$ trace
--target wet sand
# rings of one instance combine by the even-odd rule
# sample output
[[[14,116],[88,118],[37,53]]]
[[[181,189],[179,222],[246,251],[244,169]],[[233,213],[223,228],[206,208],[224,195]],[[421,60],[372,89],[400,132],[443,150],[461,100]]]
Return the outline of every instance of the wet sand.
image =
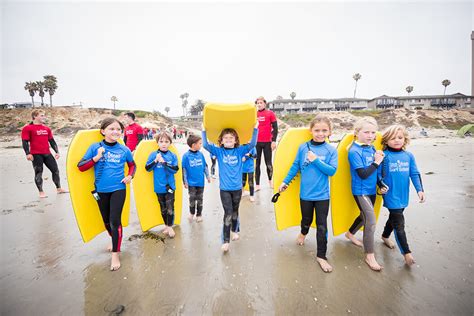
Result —
[[[294,240],[300,230],[296,227],[283,231],[276,230],[270,189],[264,180],[262,191],[256,193],[257,202],[251,203],[245,196],[241,203],[241,240],[231,243],[231,251],[225,256],[220,251],[222,212],[216,181],[207,186],[204,195],[204,222],[190,224],[184,216],[174,239],[164,241],[137,239],[129,241],[131,234],[142,234],[132,200],[130,227],[125,228],[121,256],[122,268],[116,272],[109,272],[110,255],[105,250],[110,238],[104,233],[85,245],[82,241],[76,223],[68,194],[56,195],[49,170],[45,169],[45,190],[50,197],[39,200],[33,180],[33,170],[20,148],[5,149],[4,143],[0,155],[2,172],[0,221],[1,225],[0,288],[2,300],[0,311],[1,315],[80,315],[106,315],[118,305],[125,305],[125,315],[206,314],[263,315],[354,314],[448,314],[473,315],[473,300],[473,167],[474,141],[470,139],[415,139],[409,149],[414,153],[422,173],[428,200],[425,204],[418,204],[413,191],[410,205],[406,211],[406,230],[410,247],[417,262],[412,268],[407,268],[398,249],[390,250],[382,244],[380,237],[388,212],[383,208],[376,230],[376,256],[385,269],[379,273],[371,271],[364,262],[363,251],[347,242],[343,236],[333,237],[329,227],[328,257],[335,270],[330,274],[323,273],[315,260],[316,251],[315,230],[311,229],[304,247],[297,246]],[[59,164],[63,186],[67,187],[65,176],[65,158],[67,149],[62,146]],[[183,209],[187,210],[187,193]],[[178,145],[181,151],[187,150],[183,145]],[[162,226],[152,230],[159,233]]]

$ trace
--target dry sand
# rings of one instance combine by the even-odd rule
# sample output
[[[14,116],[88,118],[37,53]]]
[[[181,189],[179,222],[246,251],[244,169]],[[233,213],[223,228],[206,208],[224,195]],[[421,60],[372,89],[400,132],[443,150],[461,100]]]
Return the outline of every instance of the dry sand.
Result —
[[[223,256],[220,250],[220,237],[223,212],[218,195],[218,181],[206,186],[204,198],[204,222],[191,224],[183,217],[181,226],[176,228],[176,238],[165,242],[141,239],[129,241],[128,237],[141,232],[133,203],[130,226],[125,228],[125,236],[122,248],[122,268],[115,273],[108,270],[110,256],[105,250],[110,238],[104,233],[85,245],[82,241],[74,217],[69,195],[56,195],[50,172],[45,169],[45,190],[49,195],[48,199],[38,200],[31,164],[25,158],[21,148],[6,148],[7,143],[2,143],[1,160],[1,274],[1,315],[80,315],[105,315],[119,304],[125,306],[124,315],[200,314],[269,315],[345,314],[438,314],[473,314],[473,154],[473,139],[440,138],[414,140],[409,149],[415,154],[422,173],[428,200],[425,204],[418,204],[412,191],[410,207],[406,210],[406,229],[409,243],[417,263],[411,268],[406,267],[398,249],[390,250],[381,243],[380,237],[388,212],[383,208],[377,227],[376,256],[385,269],[380,273],[372,272],[365,264],[362,250],[353,246],[341,236],[335,237],[329,231],[328,257],[335,270],[330,274],[323,273],[315,261],[315,229],[310,230],[305,247],[297,246],[294,241],[299,231],[297,227],[282,231],[276,231],[270,188],[264,185],[262,191],[256,193],[257,203],[251,203],[246,196],[241,203],[241,241],[231,243],[231,252]],[[66,143],[63,139],[60,144],[63,155],[59,161],[62,183],[66,188],[65,169]],[[182,152],[187,149],[182,145],[177,145]],[[184,210],[188,206],[185,193]]]

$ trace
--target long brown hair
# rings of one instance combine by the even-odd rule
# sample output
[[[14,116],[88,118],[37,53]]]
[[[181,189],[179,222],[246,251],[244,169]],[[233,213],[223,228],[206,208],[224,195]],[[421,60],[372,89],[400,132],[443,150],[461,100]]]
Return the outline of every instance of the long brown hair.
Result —
[[[235,142],[235,147],[236,147],[240,146],[240,142],[239,137],[235,129],[231,128],[224,128],[226,129],[222,130],[218,138],[218,145],[221,146],[222,144],[222,139],[224,135],[229,134],[233,135],[235,138],[236,144]]]
[[[120,122],[117,118],[111,117],[110,117],[103,119],[100,126],[100,130],[104,130],[110,125],[116,122],[119,124],[122,131],[123,133],[124,129],[124,126],[122,122]]]

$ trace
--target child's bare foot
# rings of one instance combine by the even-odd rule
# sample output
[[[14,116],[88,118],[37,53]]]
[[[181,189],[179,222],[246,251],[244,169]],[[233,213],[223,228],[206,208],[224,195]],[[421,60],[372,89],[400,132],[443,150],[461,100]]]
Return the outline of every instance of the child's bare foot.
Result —
[[[62,188],[58,188],[57,191],[58,194],[62,194],[70,192]]]
[[[168,229],[168,234],[170,238],[173,238],[175,236],[175,232],[171,226],[169,226]]]
[[[221,250],[225,253],[229,251],[229,243],[225,243],[221,246]]]
[[[346,232],[345,237],[350,240],[353,244],[359,247],[362,247],[363,245],[361,241],[360,241],[356,238],[355,237],[352,233],[348,232]]]
[[[250,196],[249,199],[251,202],[255,202],[255,200],[254,196]]]
[[[47,198],[48,197],[45,192],[41,191],[40,193],[39,191],[39,197],[42,198]]]
[[[111,264],[110,269],[111,271],[115,271],[119,269],[121,265],[120,262],[119,257],[119,253],[117,252],[112,252],[111,259]]]
[[[411,254],[412,253],[408,253],[404,255],[405,263],[409,266],[413,265],[416,262]]]
[[[238,233],[232,232],[232,241],[236,241],[240,239],[240,237]]]
[[[303,246],[304,244],[305,238],[306,236],[300,233],[298,236],[296,241],[298,245]]]
[[[365,261],[370,268],[375,271],[380,271],[384,268],[383,267],[379,265],[375,258],[374,254],[372,253],[366,255]]]
[[[189,214],[188,217],[189,222],[192,222],[194,218],[194,215],[193,214]]]
[[[161,232],[165,235],[168,235],[169,233],[167,225],[164,230]]]
[[[260,191],[260,185],[255,185],[255,192]]]
[[[317,257],[316,259],[320,266],[323,271],[323,272],[328,273],[332,272],[333,268],[332,267],[327,261],[327,260]]]
[[[394,249],[395,245],[389,238],[382,237],[382,239],[384,243],[388,248],[393,249]]]
[[[110,243],[107,248],[108,253],[109,252],[112,252],[113,248],[113,247],[112,243]]]
[[[197,216],[196,218],[196,222],[202,222],[203,220],[202,216]]]

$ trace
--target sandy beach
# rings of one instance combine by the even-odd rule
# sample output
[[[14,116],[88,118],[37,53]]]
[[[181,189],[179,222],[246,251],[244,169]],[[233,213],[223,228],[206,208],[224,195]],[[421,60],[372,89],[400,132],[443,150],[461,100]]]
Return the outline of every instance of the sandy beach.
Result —
[[[119,305],[125,306],[124,315],[211,315],[290,315],[328,314],[441,315],[472,315],[474,311],[473,294],[473,222],[474,200],[473,169],[474,140],[449,137],[414,139],[408,150],[414,153],[421,171],[427,198],[426,204],[419,204],[412,189],[411,203],[405,212],[407,238],[417,263],[411,268],[406,267],[398,248],[391,250],[383,245],[380,238],[389,211],[382,209],[376,232],[376,258],[385,267],[381,273],[372,272],[364,262],[363,251],[349,243],[343,236],[333,237],[330,223],[328,257],[335,270],[330,274],[323,273],[315,261],[316,249],[315,230],[311,229],[304,247],[297,246],[295,242],[299,227],[277,232],[271,199],[272,193],[265,180],[262,190],[256,193],[256,202],[252,203],[245,196],[241,203],[241,240],[231,243],[231,251],[224,256],[219,248],[223,212],[218,193],[218,180],[205,187],[203,223],[189,223],[185,217],[188,208],[187,197],[185,192],[182,224],[176,228],[176,238],[163,241],[148,239],[128,239],[135,234],[142,234],[132,198],[130,225],[124,229],[120,271],[109,272],[110,255],[105,250],[110,238],[104,233],[85,245],[82,241],[68,194],[56,195],[49,170],[45,169],[45,190],[49,197],[39,200],[33,178],[33,170],[17,140],[16,148],[11,148],[11,143],[1,143],[1,246],[0,267],[1,315],[107,315]],[[67,188],[65,165],[68,140],[61,140],[59,164],[62,184]],[[181,153],[188,149],[182,144],[177,144]],[[158,233],[162,226],[151,230]]]

